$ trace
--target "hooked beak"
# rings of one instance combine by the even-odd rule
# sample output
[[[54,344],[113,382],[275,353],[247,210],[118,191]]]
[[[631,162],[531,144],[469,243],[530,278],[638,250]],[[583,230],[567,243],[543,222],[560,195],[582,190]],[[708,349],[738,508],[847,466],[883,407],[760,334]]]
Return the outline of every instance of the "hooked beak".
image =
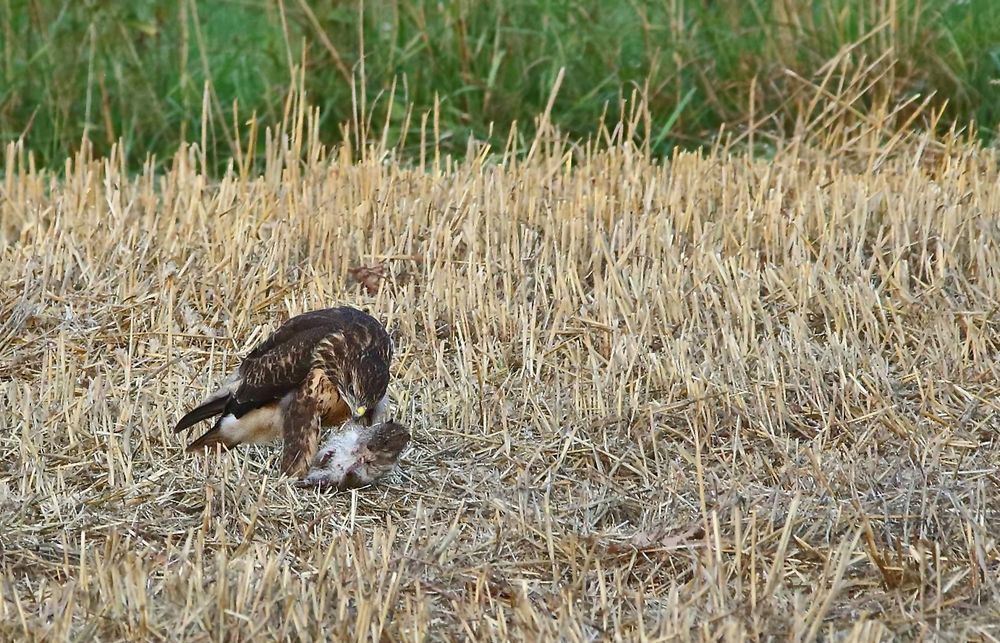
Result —
[[[362,405],[357,407],[352,410],[352,416],[355,421],[359,421],[364,418],[367,411],[366,407]]]

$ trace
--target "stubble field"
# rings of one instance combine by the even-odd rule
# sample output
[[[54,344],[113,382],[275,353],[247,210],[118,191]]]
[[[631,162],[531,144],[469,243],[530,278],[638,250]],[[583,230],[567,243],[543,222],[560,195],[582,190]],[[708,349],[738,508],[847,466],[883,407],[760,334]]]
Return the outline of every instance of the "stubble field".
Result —
[[[570,147],[551,132],[521,157],[498,150],[456,163],[429,153],[412,166],[377,148],[323,153],[305,121],[269,149],[262,174],[240,165],[219,182],[205,177],[196,147],[180,154],[165,174],[128,177],[118,158],[68,161],[63,178],[32,170],[23,150],[8,148],[0,209],[0,638],[8,640],[453,640],[764,639],[995,638],[1000,614],[997,339],[1000,189],[995,153],[956,139],[854,140],[838,154],[795,141],[756,161],[724,147],[653,162],[631,139],[629,122],[599,146]],[[367,309],[387,323],[397,341],[390,388],[395,416],[413,431],[398,473],[377,486],[346,493],[303,491],[278,474],[278,447],[244,447],[227,455],[187,456],[171,428],[253,345],[294,313],[343,302]]]

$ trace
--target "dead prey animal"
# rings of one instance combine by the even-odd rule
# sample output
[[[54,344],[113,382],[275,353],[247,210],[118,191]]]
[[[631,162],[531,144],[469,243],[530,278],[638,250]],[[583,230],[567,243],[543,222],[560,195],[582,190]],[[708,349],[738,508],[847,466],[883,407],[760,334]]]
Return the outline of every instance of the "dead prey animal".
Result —
[[[365,486],[378,480],[394,470],[401,453],[411,438],[407,427],[393,421],[366,426],[354,421],[348,421],[339,432],[334,433],[317,453],[306,476],[296,484],[301,487],[335,488],[342,490]]]

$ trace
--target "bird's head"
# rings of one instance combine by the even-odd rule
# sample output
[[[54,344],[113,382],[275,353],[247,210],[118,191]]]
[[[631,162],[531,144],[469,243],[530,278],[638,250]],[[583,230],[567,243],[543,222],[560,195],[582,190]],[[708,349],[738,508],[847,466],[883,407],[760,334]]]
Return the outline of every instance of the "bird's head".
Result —
[[[350,409],[353,419],[364,424],[371,424],[372,416],[378,404],[385,395],[389,381],[388,360],[385,355],[376,350],[369,350],[362,353],[359,358],[348,371],[339,389],[340,394]]]

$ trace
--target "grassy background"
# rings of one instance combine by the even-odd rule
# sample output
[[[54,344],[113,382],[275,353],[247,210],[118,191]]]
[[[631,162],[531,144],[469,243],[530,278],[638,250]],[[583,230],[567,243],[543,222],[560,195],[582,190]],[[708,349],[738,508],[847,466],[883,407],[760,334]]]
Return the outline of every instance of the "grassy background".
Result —
[[[6,142],[22,136],[41,162],[58,166],[86,134],[101,155],[121,136],[127,165],[135,169],[151,154],[168,159],[181,141],[204,141],[209,165],[218,170],[248,136],[263,137],[263,130],[241,126],[253,112],[264,126],[280,122],[295,66],[303,63],[308,100],[321,108],[320,134],[327,143],[336,143],[357,104],[386,126],[389,143],[412,151],[421,114],[437,110],[437,135],[444,151],[462,153],[470,135],[502,147],[513,121],[529,141],[536,115],[543,111],[561,68],[566,68],[551,121],[578,139],[594,134],[603,120],[617,122],[619,101],[640,87],[653,115],[649,140],[655,154],[710,141],[723,123],[737,132],[747,127],[787,135],[802,112],[802,89],[830,70],[833,78],[863,72],[873,78],[866,105],[936,92],[938,102],[948,99],[944,123],[978,121],[981,134],[991,137],[1000,118],[1000,6],[992,0],[915,0],[746,1],[636,0],[452,2],[414,0],[359,3],[239,0],[200,4],[189,0],[138,0],[134,2],[4,1],[0,6],[4,32],[0,86],[0,138]],[[835,70],[823,66],[848,48]],[[766,138],[758,138],[758,151],[771,152]],[[386,93],[396,86],[391,109]]]

